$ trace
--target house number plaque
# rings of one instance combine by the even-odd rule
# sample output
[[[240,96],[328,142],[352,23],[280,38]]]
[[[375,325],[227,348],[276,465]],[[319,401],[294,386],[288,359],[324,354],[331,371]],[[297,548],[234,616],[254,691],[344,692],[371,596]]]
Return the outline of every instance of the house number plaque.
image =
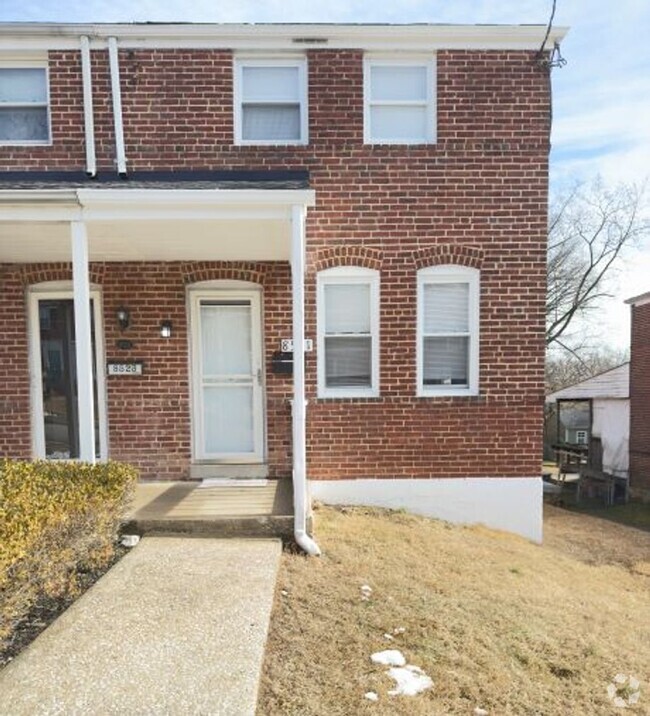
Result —
[[[107,365],[108,371],[108,375],[127,376],[139,376],[143,374],[143,362],[114,363],[110,362]]]

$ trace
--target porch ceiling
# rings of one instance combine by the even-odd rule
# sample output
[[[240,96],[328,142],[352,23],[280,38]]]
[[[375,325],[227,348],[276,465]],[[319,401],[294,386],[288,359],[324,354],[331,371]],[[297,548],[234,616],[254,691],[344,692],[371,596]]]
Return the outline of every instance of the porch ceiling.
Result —
[[[0,192],[0,263],[66,262],[71,260],[71,221],[82,221],[86,226],[90,261],[289,260],[291,251],[291,212],[294,205],[314,205],[313,192],[300,190],[275,191],[271,190],[121,190],[109,191],[99,189],[62,192]]]
[[[90,261],[257,260],[288,260],[290,256],[290,221],[281,219],[251,220],[152,220],[145,221],[103,221],[87,222]],[[0,263],[66,262],[71,261],[70,224],[57,222],[37,223],[0,223]]]

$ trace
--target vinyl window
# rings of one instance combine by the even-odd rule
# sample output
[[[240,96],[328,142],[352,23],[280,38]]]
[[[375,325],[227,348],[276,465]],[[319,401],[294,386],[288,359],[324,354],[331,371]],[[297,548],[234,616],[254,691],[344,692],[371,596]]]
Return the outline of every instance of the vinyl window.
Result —
[[[435,62],[433,58],[418,60],[377,59],[366,58],[364,65],[364,141],[369,144],[419,144],[435,142]]]
[[[318,276],[318,397],[376,397],[379,393],[379,273],[373,270],[353,267],[341,267],[322,271]]]
[[[235,61],[235,140],[237,144],[267,144],[274,145],[307,144],[307,68],[305,59],[281,60],[242,60]]]
[[[472,268],[453,266],[439,266],[423,269],[418,272],[418,321],[417,358],[418,394],[422,396],[437,395],[478,395],[479,325],[479,271]]]
[[[50,140],[48,85],[47,68],[42,65],[0,65],[0,144],[25,145],[48,144]]]

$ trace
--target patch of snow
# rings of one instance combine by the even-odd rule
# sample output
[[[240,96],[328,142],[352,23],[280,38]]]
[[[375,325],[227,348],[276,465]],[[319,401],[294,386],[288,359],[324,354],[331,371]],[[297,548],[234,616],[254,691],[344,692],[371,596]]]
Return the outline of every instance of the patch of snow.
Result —
[[[130,548],[134,547],[138,544],[140,540],[140,536],[136,535],[123,535],[121,539],[121,545],[125,547]]]
[[[410,696],[414,696],[428,689],[433,687],[433,680],[423,672],[418,666],[408,665],[402,668],[390,668],[387,673],[396,683],[396,688],[387,692],[391,696],[396,696],[401,695]]]
[[[288,597],[288,591],[284,590],[281,590],[281,595],[286,597],[287,595]]]
[[[623,684],[627,681],[627,677],[623,674],[619,673],[614,678],[614,682],[619,684]]]
[[[368,585],[362,585],[361,588],[361,599],[365,601],[368,601],[372,593],[372,588]]]
[[[489,716],[489,712],[486,710],[482,708],[478,707],[476,707],[474,711],[474,716]]]
[[[387,633],[384,633],[384,638],[388,640],[394,640],[394,638],[391,634]]]
[[[379,697],[377,693],[371,691],[364,694],[364,698],[365,698],[371,701],[375,702],[379,700]]]
[[[396,635],[405,633],[406,630],[405,627],[398,627],[393,630],[393,633]]]
[[[388,666],[395,666],[402,667],[406,665],[406,660],[402,653],[398,650],[384,650],[384,651],[373,653],[371,657],[372,662]]]

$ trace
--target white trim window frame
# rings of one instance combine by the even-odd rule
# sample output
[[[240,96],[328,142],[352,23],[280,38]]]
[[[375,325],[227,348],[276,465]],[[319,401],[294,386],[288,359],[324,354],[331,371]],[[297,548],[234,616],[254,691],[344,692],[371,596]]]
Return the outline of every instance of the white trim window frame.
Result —
[[[74,300],[74,294],[69,281],[40,283],[30,286],[27,292],[28,308],[29,349],[31,408],[32,448],[33,458],[42,460],[47,459],[44,422],[43,387],[41,359],[41,346],[39,302],[43,300]],[[97,384],[97,403],[96,408],[99,424],[99,461],[108,460],[108,421],[105,368],[106,364],[104,334],[102,292],[99,287],[91,285],[90,296],[93,303],[95,354],[94,358]],[[72,458],[74,462],[80,459]]]
[[[234,141],[236,145],[250,146],[265,145],[273,146],[308,145],[308,72],[307,59],[303,57],[256,58],[236,57],[234,61],[234,82],[233,93],[234,115]],[[248,138],[244,136],[245,111],[247,105],[261,109],[297,107],[299,114],[297,137],[275,138]],[[245,76],[246,69],[295,69],[297,86],[294,96],[274,96],[265,89],[259,95],[245,96]]]
[[[401,57],[393,57],[366,55],[364,59],[364,144],[408,145],[431,144],[436,143],[436,55]],[[373,109],[381,112],[383,107],[388,114],[401,110],[416,109],[424,109],[425,118],[424,132],[418,136],[386,136],[373,131]],[[380,93],[387,96],[373,96],[373,72],[391,68],[398,70],[419,69],[424,70],[425,76],[424,95],[417,97],[409,96],[409,81],[401,82],[399,87],[394,86],[391,91]]]
[[[0,114],[7,110],[27,110],[38,109],[45,110],[46,122],[46,137],[37,139],[5,139],[0,134],[0,146],[50,146],[52,142],[51,113],[49,71],[47,60],[25,59],[2,59],[0,63]],[[10,101],[1,97],[2,70],[42,70],[44,74],[45,98],[38,100]]]
[[[442,265],[419,269],[417,276],[417,397],[452,396],[475,396],[479,394],[480,297],[480,270],[473,268],[454,265]],[[455,352],[457,357],[459,343],[466,342],[464,357],[466,361],[466,380],[461,383],[451,375],[447,378],[439,378],[440,382],[427,381],[425,363],[428,358],[425,344],[428,339],[439,342],[447,340],[447,346],[441,345],[448,355],[442,360],[453,361]],[[440,307],[440,314],[427,315],[428,303],[425,296],[427,287],[441,286],[440,298],[448,294],[449,305]]]
[[[380,276],[379,271],[362,267],[346,266],[326,269],[317,274],[317,352],[318,398],[379,398],[379,381],[380,369],[379,365],[380,287]],[[327,366],[327,340],[341,341],[346,340],[366,341],[370,339],[370,356],[369,385],[355,385],[353,380],[349,385],[328,385]],[[358,287],[367,286],[368,306],[368,322],[367,329],[359,330],[351,326],[328,331],[327,305],[326,294],[328,287]]]

